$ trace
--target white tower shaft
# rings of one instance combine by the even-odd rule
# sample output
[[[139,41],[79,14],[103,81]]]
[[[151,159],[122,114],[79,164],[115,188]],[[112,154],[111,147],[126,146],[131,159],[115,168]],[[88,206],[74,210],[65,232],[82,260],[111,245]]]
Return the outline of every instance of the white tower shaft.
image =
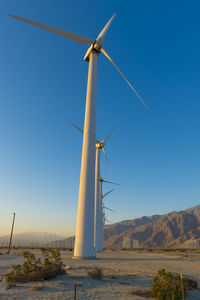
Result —
[[[100,191],[100,202],[101,216],[100,220],[101,224],[100,241],[100,251],[104,249],[104,200],[102,196],[102,180],[99,181]]]
[[[95,176],[95,214],[94,235],[94,239],[95,251],[97,252],[101,250],[100,242],[101,228],[101,214],[100,187],[99,183],[100,181],[100,145],[98,144],[96,144],[96,157]]]
[[[77,217],[76,232],[74,255],[74,259],[86,259],[95,257],[94,248],[94,207],[95,185],[95,162],[96,128],[96,95],[97,73],[97,59],[98,53],[91,51],[89,58],[89,64],[88,77],[87,90],[86,103],[85,118],[83,138],[82,156],[81,169],[80,179],[79,196]]]

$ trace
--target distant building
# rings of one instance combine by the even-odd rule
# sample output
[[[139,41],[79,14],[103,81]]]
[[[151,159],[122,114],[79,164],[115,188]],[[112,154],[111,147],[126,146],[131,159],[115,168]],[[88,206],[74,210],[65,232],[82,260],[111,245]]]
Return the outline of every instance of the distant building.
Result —
[[[191,249],[200,249],[200,239],[192,239],[185,242],[185,247]]]
[[[127,248],[125,249],[130,248],[139,248],[139,244],[138,240],[132,239],[131,237],[125,236],[123,238],[122,244],[122,248]]]

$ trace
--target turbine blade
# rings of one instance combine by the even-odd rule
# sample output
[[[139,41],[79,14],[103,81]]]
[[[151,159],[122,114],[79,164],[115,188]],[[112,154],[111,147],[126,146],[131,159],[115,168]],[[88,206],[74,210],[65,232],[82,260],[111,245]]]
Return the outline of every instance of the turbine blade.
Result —
[[[112,212],[116,212],[115,211],[109,208],[104,206],[104,208]]]
[[[112,129],[111,130],[101,143],[103,143],[105,145],[106,142],[114,130],[114,128]]]
[[[112,182],[104,180],[101,181],[103,182],[107,182],[105,183],[113,184],[119,186],[121,185],[113,182]]]
[[[106,159],[107,164],[109,171],[111,175],[112,178],[112,172],[109,162],[108,158],[105,151],[104,147],[102,147],[103,152]]]
[[[111,24],[111,23],[116,15],[116,12],[110,19],[104,27],[100,33],[97,38],[98,39],[96,40],[101,39],[103,40],[106,33]]]
[[[73,123],[71,123],[71,125],[81,132],[84,133],[84,131]],[[96,138],[96,143],[101,143],[97,140]]]
[[[23,18],[11,14],[7,15],[9,16],[16,19],[24,22],[35,26],[45,30],[56,34],[64,37],[81,44],[91,44],[95,42],[93,40],[75,33],[69,32],[65,30],[58,29],[58,28],[43,24],[27,19]]]
[[[111,222],[107,219],[105,219],[105,221],[111,224],[113,223]]]
[[[109,194],[115,190],[113,189],[107,192],[103,195],[104,197],[108,195]]]
[[[83,130],[77,126],[73,123],[71,123],[71,125],[81,132],[83,133]]]
[[[104,48],[101,48],[101,51],[110,61],[118,71],[130,87],[134,92],[139,99],[147,109],[148,109],[147,105],[144,102],[140,96],[130,83],[126,78],[123,73],[122,73],[114,62],[105,50]]]

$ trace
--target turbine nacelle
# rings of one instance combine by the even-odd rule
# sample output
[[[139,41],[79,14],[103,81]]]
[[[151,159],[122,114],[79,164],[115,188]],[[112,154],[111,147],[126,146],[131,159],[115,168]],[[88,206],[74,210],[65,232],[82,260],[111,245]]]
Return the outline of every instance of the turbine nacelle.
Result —
[[[101,48],[103,44],[103,38],[99,37],[101,38],[97,38],[96,41],[95,41],[97,46]]]
[[[84,57],[84,60],[88,62],[89,62],[89,56],[92,51],[96,52],[99,55],[100,54],[103,43],[103,39],[101,38],[97,38],[97,40],[95,40],[93,44],[89,47]]]
[[[104,147],[104,143],[96,143],[96,148],[102,149]]]
[[[100,141],[96,139],[96,149],[102,149],[103,152],[108,166],[109,170],[111,174],[112,177],[112,174],[108,158],[107,157],[104,147],[108,139],[112,133],[114,129],[114,127],[102,141]],[[71,123],[71,125],[81,132],[84,133],[84,131],[76,125],[73,123]]]
[[[94,43],[96,44],[92,44],[88,49],[84,57],[84,60],[88,62],[89,62],[89,57],[91,52],[94,51],[99,55],[100,53],[100,49],[99,51],[96,45],[98,44]]]

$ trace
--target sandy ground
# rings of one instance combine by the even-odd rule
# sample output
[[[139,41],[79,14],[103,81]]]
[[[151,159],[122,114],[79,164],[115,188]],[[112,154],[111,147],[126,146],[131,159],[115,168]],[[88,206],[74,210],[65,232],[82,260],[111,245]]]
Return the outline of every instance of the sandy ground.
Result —
[[[72,256],[73,252],[67,251],[62,251],[61,254],[64,264],[70,267],[66,275],[58,276],[55,280],[49,281],[44,281],[40,283],[33,283],[17,284],[17,286],[7,289],[4,275],[11,269],[13,264],[23,263],[22,250],[13,250],[9,256],[5,254],[1,251],[0,260],[0,299],[74,299],[74,283],[76,280],[79,285],[77,288],[77,299],[131,299],[149,299],[130,294],[135,290],[150,290],[153,283],[152,276],[156,275],[157,270],[161,268],[174,272],[183,272],[183,275],[191,276],[198,281],[200,287],[200,253],[195,254],[174,252],[170,253],[155,253],[140,251],[135,252],[118,250],[113,251],[109,249],[97,254],[97,260],[72,260]],[[94,280],[89,277],[87,272],[95,267],[101,267],[104,275],[102,280]],[[187,293],[187,299],[200,300],[200,290]],[[32,251],[37,255],[41,255],[39,250]]]

